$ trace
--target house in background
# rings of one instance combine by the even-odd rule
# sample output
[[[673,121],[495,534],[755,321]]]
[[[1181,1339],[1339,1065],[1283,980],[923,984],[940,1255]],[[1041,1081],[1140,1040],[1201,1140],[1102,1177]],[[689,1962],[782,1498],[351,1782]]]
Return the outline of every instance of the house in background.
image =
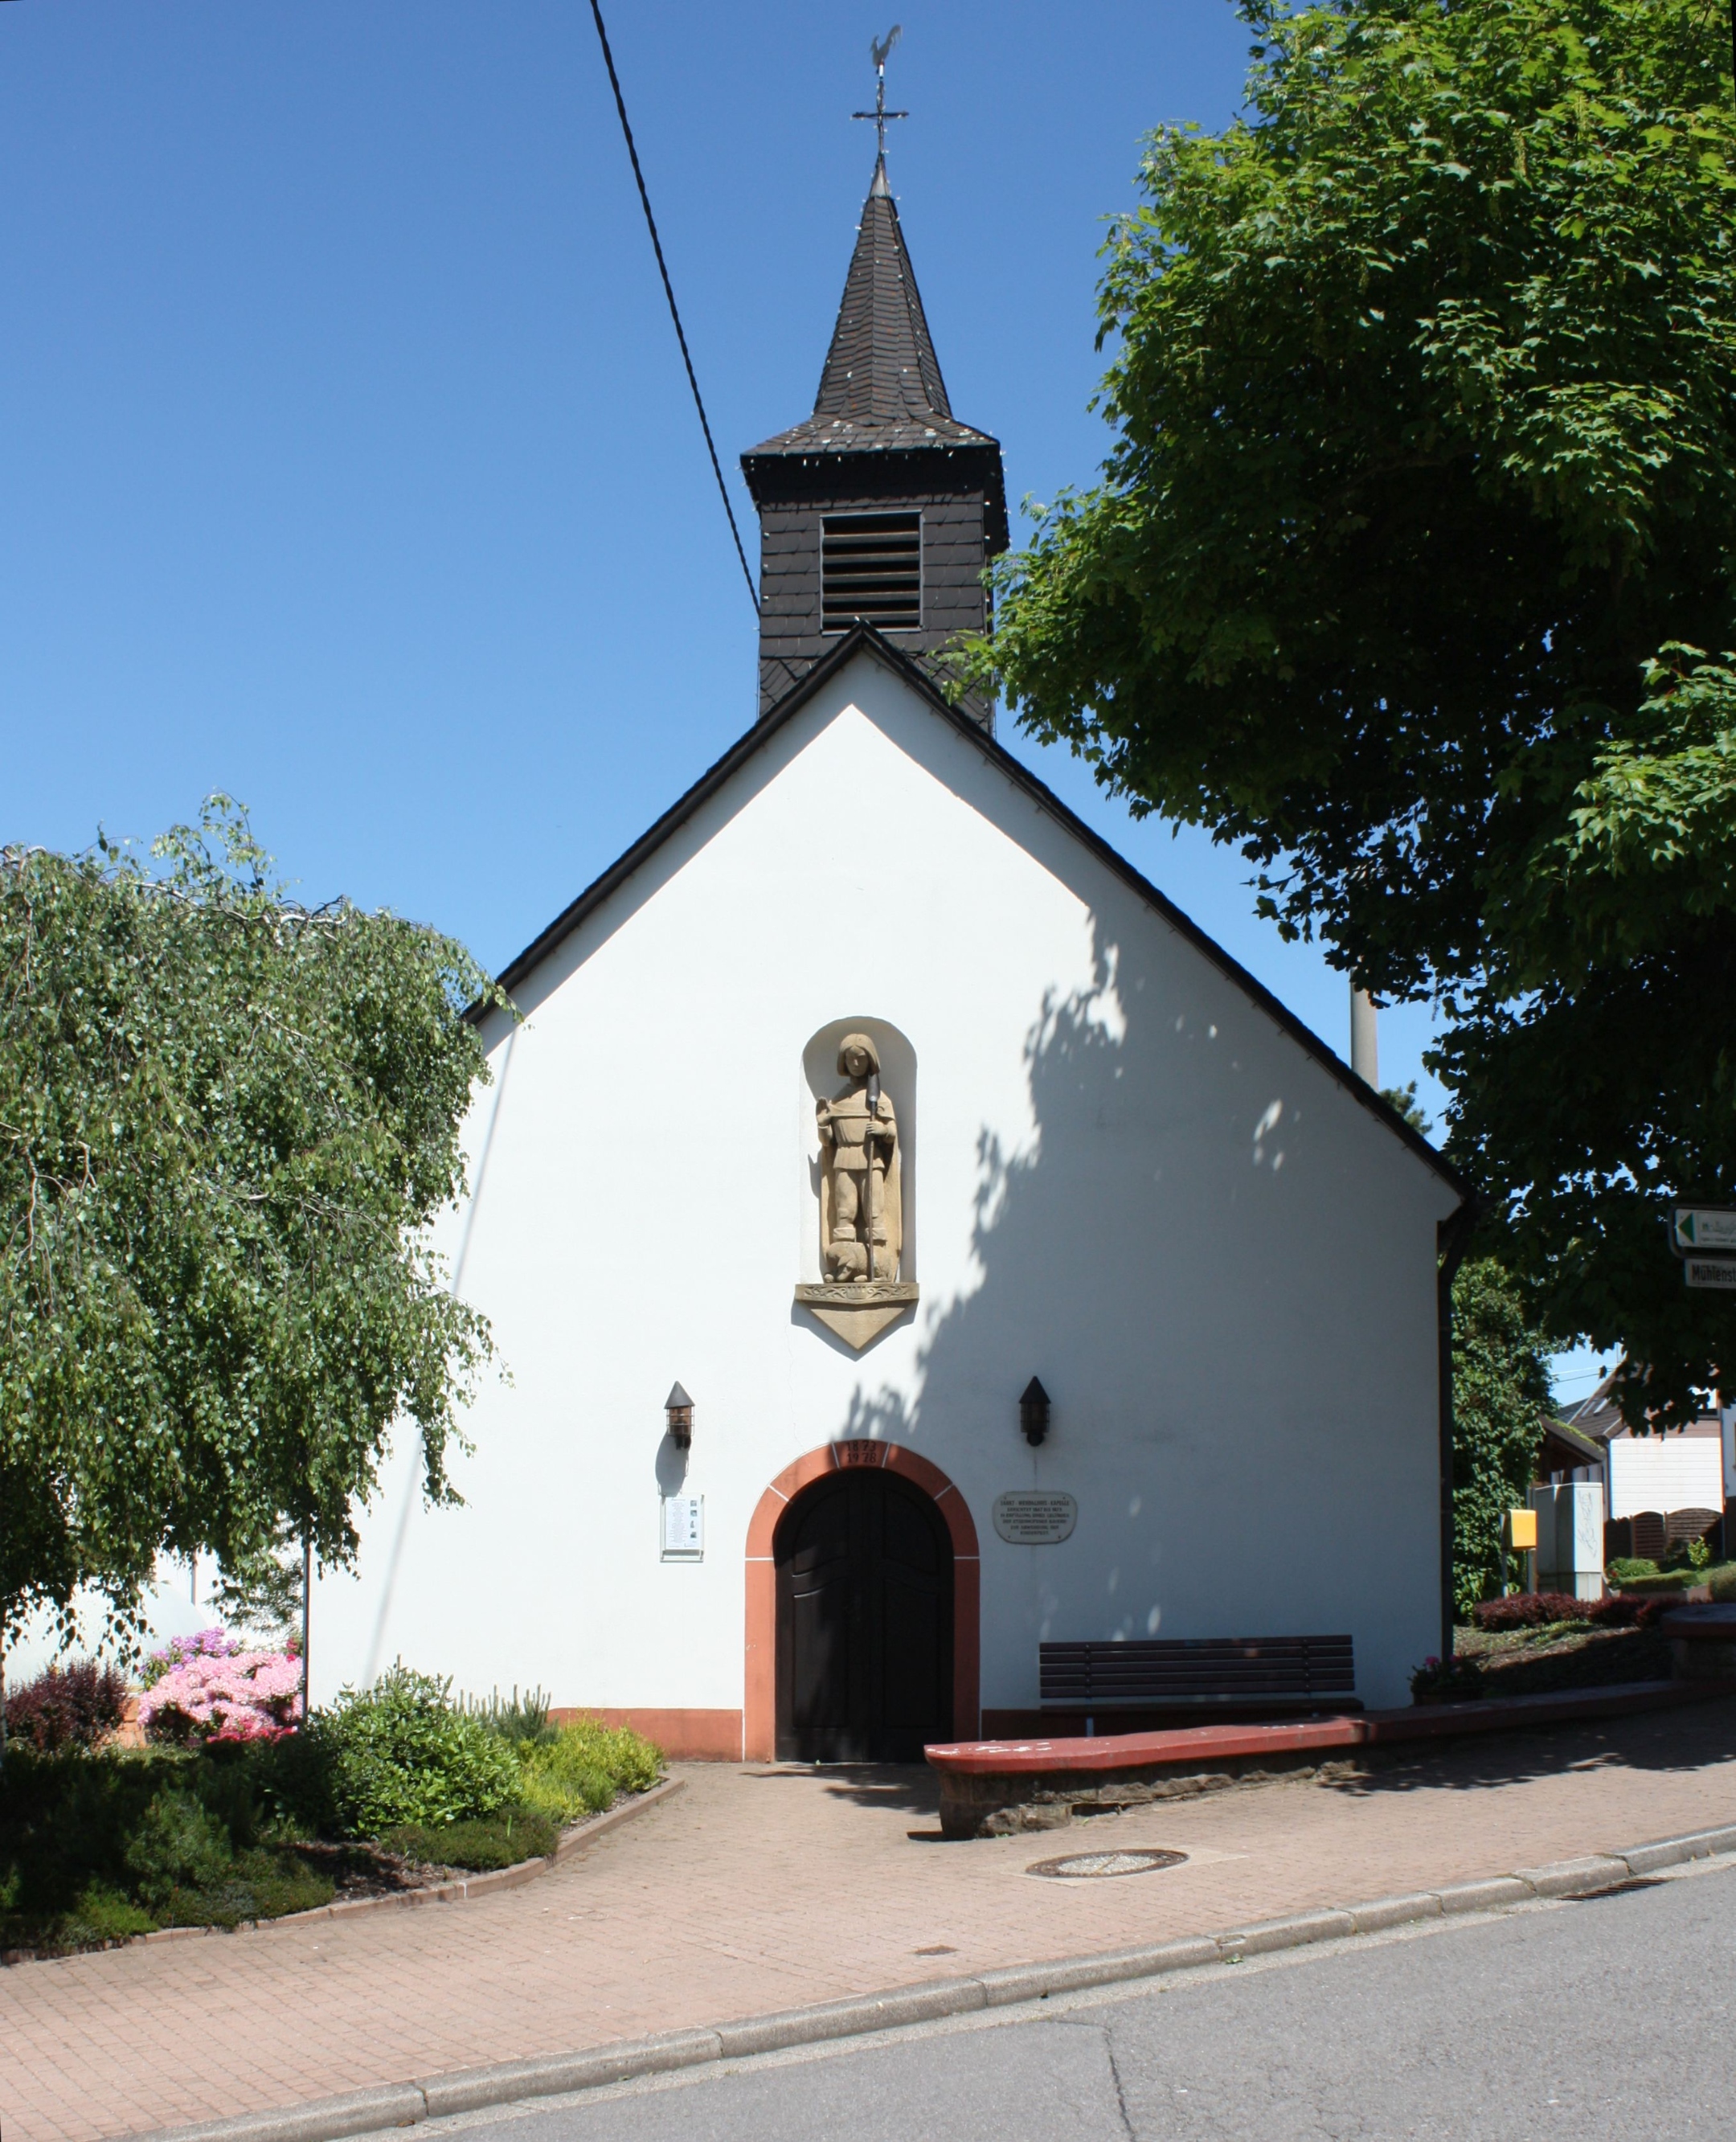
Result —
[[[1543,1435],[1534,1468],[1537,1483],[1552,1485],[1593,1483],[1606,1488],[1607,1445],[1563,1421],[1546,1415],[1543,1424]]]
[[[1736,1488],[1736,1408],[1714,1409],[1668,1435],[1637,1436],[1625,1422],[1610,1394],[1610,1379],[1546,1435],[1539,1470],[1542,1478],[1581,1478],[1578,1471],[1561,1463],[1584,1444],[1601,1454],[1607,1534],[1606,1560],[1620,1554],[1652,1555],[1679,1537],[1703,1534],[1725,1515]]]

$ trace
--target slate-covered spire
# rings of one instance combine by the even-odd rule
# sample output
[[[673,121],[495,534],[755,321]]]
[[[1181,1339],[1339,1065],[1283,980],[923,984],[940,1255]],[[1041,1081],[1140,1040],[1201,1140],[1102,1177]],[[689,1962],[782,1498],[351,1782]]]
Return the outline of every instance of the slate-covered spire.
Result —
[[[986,435],[954,422],[883,162],[877,159],[812,417],[754,451],[760,452],[811,449],[917,447],[942,437],[958,442],[984,442]]]
[[[766,712],[859,616],[917,655],[935,652],[989,622],[982,570],[1009,540],[999,443],[954,417],[881,155],[877,156],[812,414],[742,456],[742,466],[762,518],[761,710]]]

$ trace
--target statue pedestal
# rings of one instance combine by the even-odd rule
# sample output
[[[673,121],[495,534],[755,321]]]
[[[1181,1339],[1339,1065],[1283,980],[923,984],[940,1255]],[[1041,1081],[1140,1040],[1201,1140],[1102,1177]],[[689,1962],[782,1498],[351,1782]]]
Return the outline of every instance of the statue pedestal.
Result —
[[[918,1301],[919,1288],[914,1282],[876,1281],[796,1285],[794,1300],[854,1350],[860,1351]]]

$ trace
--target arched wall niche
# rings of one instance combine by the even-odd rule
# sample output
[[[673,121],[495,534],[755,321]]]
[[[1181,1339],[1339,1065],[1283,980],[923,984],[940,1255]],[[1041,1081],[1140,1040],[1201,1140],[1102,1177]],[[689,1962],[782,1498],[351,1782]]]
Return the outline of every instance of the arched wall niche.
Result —
[[[804,1046],[801,1061],[801,1221],[800,1279],[807,1284],[821,1281],[820,1228],[821,1151],[816,1113],[817,1102],[838,1093],[846,1083],[836,1068],[838,1049],[845,1034],[866,1032],[874,1042],[880,1058],[882,1088],[891,1101],[898,1124],[903,1193],[903,1250],[898,1277],[912,1284],[918,1280],[918,1105],[916,1051],[907,1036],[888,1019],[866,1014],[836,1019],[819,1029]]]

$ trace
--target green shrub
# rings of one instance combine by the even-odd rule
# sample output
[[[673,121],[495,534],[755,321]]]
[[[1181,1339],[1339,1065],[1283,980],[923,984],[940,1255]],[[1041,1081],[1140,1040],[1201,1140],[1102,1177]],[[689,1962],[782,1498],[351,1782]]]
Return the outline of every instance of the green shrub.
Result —
[[[169,1925],[236,1927],[247,1922],[323,1906],[332,1900],[335,1888],[330,1878],[308,1868],[289,1853],[260,1850],[244,1854],[229,1866],[222,1879],[205,1884],[175,1887],[156,1908],[160,1922]]]
[[[618,1790],[632,1794],[648,1790],[658,1781],[663,1771],[663,1754],[655,1745],[628,1727],[610,1728],[595,1718],[584,1715],[561,1728],[561,1742],[569,1748],[589,1751],[590,1759],[609,1775]]]
[[[612,1729],[587,1716],[562,1726],[551,1739],[520,1749],[523,1803],[565,1824],[609,1808],[618,1793],[648,1790],[662,1773],[662,1754],[654,1745],[628,1728]]]
[[[316,1713],[310,1730],[239,1748],[210,1745],[205,1751],[206,1761],[239,1759],[258,1800],[260,1823],[276,1836],[303,1839],[338,1835],[341,1828],[334,1794],[333,1768],[335,1747],[323,1715]]]
[[[9,1941],[26,1939],[23,1923],[57,1917],[72,1909],[92,1883],[126,1894],[132,1886],[125,1861],[126,1847],[150,1800],[161,1786],[178,1781],[186,1765],[180,1758],[93,1756],[76,1750],[45,1756],[17,1746],[9,1750],[0,1794],[0,1883]]]
[[[558,1842],[558,1823],[546,1814],[519,1806],[483,1819],[456,1822],[435,1827],[402,1824],[384,1834],[377,1841],[387,1849],[418,1863],[486,1872],[552,1853]]]
[[[257,1852],[245,1855],[236,1869],[250,1893],[251,1909],[242,1916],[261,1920],[322,1908],[332,1902],[337,1886],[328,1875],[308,1865],[291,1852]]]
[[[1432,1655],[1410,1673],[1409,1682],[1413,1704],[1428,1705],[1474,1700],[1484,1694],[1480,1669],[1474,1659],[1457,1657],[1444,1661]]]
[[[310,1730],[328,1758],[331,1799],[338,1824],[348,1834],[371,1838],[402,1824],[441,1825],[492,1814],[518,1798],[520,1763],[511,1747],[476,1717],[452,1705],[449,1682],[418,1673],[399,1664],[367,1690],[345,1690],[332,1710],[316,1717]]]
[[[1668,1549],[1660,1567],[1664,1572],[1689,1571],[1697,1572],[1705,1570],[1711,1565],[1712,1557],[1709,1546],[1703,1537],[1692,1537],[1679,1541]]]
[[[548,1760],[542,1748],[525,1751],[520,1794],[525,1805],[564,1825],[608,1809],[616,1796],[616,1786],[607,1773],[591,1763],[566,1758],[555,1745],[548,1749]]]
[[[14,1748],[0,1780],[0,1945],[59,1953],[127,1938],[160,1924],[231,1925],[328,1903],[333,1883],[281,1844],[283,1825],[261,1784],[260,1765],[272,1751],[264,1744],[218,1745],[195,1753],[160,1750],[42,1755]]]
[[[215,1890],[229,1875],[234,1858],[229,1834],[191,1792],[169,1787],[157,1793],[148,1804],[126,1849],[125,1860],[135,1894],[145,1907],[157,1912],[165,1911],[177,1889]]]
[[[461,1697],[461,1708],[514,1746],[552,1739],[558,1730],[549,1720],[550,1698],[540,1687],[532,1688],[521,1700],[515,1683],[510,1699],[502,1699],[496,1686],[487,1699]]]
[[[1674,1597],[1693,1587],[1700,1580],[1701,1573],[1690,1568],[1665,1569],[1654,1576],[1633,1577],[1623,1581],[1623,1592],[1629,1596],[1652,1594]]]
[[[156,1922],[150,1913],[113,1888],[92,1883],[61,1921],[56,1946],[86,1947],[126,1940],[151,1930]]]
[[[1613,1558],[1606,1566],[1606,1578],[1618,1586],[1657,1576],[1660,1573],[1659,1565],[1655,1561],[1643,1557],[1630,1557]]]

